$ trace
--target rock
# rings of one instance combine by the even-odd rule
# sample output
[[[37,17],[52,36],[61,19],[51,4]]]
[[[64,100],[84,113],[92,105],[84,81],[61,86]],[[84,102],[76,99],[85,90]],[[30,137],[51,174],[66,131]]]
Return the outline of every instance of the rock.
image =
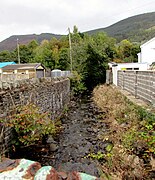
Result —
[[[51,143],[49,148],[51,152],[54,152],[58,150],[58,148],[57,144]]]
[[[93,130],[93,129],[88,127],[87,130],[88,132],[92,132]]]
[[[54,140],[52,135],[49,135],[47,141],[46,141],[48,144],[53,143],[57,144],[56,143]]]
[[[92,145],[95,145],[97,142],[96,141],[92,141]]]
[[[58,174],[63,180],[67,179],[68,176],[66,172],[58,172]]]
[[[94,128],[93,130],[95,134],[96,133],[100,130]]]
[[[150,164],[152,168],[153,171],[155,171],[155,160],[151,155],[151,159]]]

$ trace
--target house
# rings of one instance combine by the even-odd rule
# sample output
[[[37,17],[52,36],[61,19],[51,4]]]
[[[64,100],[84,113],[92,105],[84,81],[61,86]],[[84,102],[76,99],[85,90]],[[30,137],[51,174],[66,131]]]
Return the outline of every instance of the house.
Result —
[[[8,65],[2,68],[2,74],[5,75],[11,74],[18,75],[19,78],[17,79],[22,79],[19,76],[21,75],[22,77],[22,75],[28,78],[38,78],[45,77],[45,73],[46,69],[41,63],[29,63],[27,64],[16,64]]]
[[[8,65],[17,64],[14,62],[0,62],[0,73],[2,73],[2,68]]]
[[[155,37],[153,38],[140,46],[141,50],[140,54],[139,52],[138,55],[138,63],[148,63],[150,66],[154,61],[155,63]]]
[[[117,87],[117,72],[120,70],[131,70],[129,71],[134,70],[136,71],[137,70],[145,71],[148,70],[149,66],[148,63],[118,63],[110,62],[112,63],[108,63],[109,67],[112,71],[112,77],[113,75],[112,80],[114,85],[115,84]]]

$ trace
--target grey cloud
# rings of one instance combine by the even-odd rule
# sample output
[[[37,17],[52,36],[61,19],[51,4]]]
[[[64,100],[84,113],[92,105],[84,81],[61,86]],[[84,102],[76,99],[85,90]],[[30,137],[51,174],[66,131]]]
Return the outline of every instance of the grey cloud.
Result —
[[[34,33],[43,31],[48,30],[52,33],[57,33],[62,34],[66,33],[67,28],[76,25],[78,26],[80,31],[85,31],[98,28],[104,27],[114,23],[130,16],[145,12],[154,11],[155,7],[155,0],[118,0],[120,1],[112,0],[59,0],[6,0],[1,0],[0,13],[0,29],[1,33],[0,40],[4,38],[2,37],[8,35],[12,35],[15,33],[23,34],[26,33]]]

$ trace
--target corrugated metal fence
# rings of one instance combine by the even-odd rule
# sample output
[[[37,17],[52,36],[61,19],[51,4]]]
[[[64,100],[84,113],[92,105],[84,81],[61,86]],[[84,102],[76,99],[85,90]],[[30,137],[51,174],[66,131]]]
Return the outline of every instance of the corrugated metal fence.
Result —
[[[126,90],[136,97],[151,103],[154,105],[155,105],[155,71],[118,71],[118,86],[125,90]]]

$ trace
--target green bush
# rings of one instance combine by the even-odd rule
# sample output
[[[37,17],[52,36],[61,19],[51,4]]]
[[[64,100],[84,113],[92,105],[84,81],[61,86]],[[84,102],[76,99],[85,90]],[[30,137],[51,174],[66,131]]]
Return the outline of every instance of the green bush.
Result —
[[[31,145],[36,144],[42,142],[42,140],[45,135],[52,134],[54,135],[56,133],[56,129],[54,121],[52,121],[47,113],[40,113],[38,108],[33,104],[29,104],[20,107],[17,109],[17,113],[10,116],[5,120],[1,120],[1,121],[4,125],[5,126],[12,127],[15,131],[16,135],[17,135],[14,143],[16,144],[14,145]]]
[[[73,73],[72,71],[72,76],[70,78],[71,86],[71,90],[73,94],[73,95],[77,95],[81,94],[87,90],[85,89],[87,89],[82,81],[82,76],[81,75],[76,72],[78,71],[74,71]]]

